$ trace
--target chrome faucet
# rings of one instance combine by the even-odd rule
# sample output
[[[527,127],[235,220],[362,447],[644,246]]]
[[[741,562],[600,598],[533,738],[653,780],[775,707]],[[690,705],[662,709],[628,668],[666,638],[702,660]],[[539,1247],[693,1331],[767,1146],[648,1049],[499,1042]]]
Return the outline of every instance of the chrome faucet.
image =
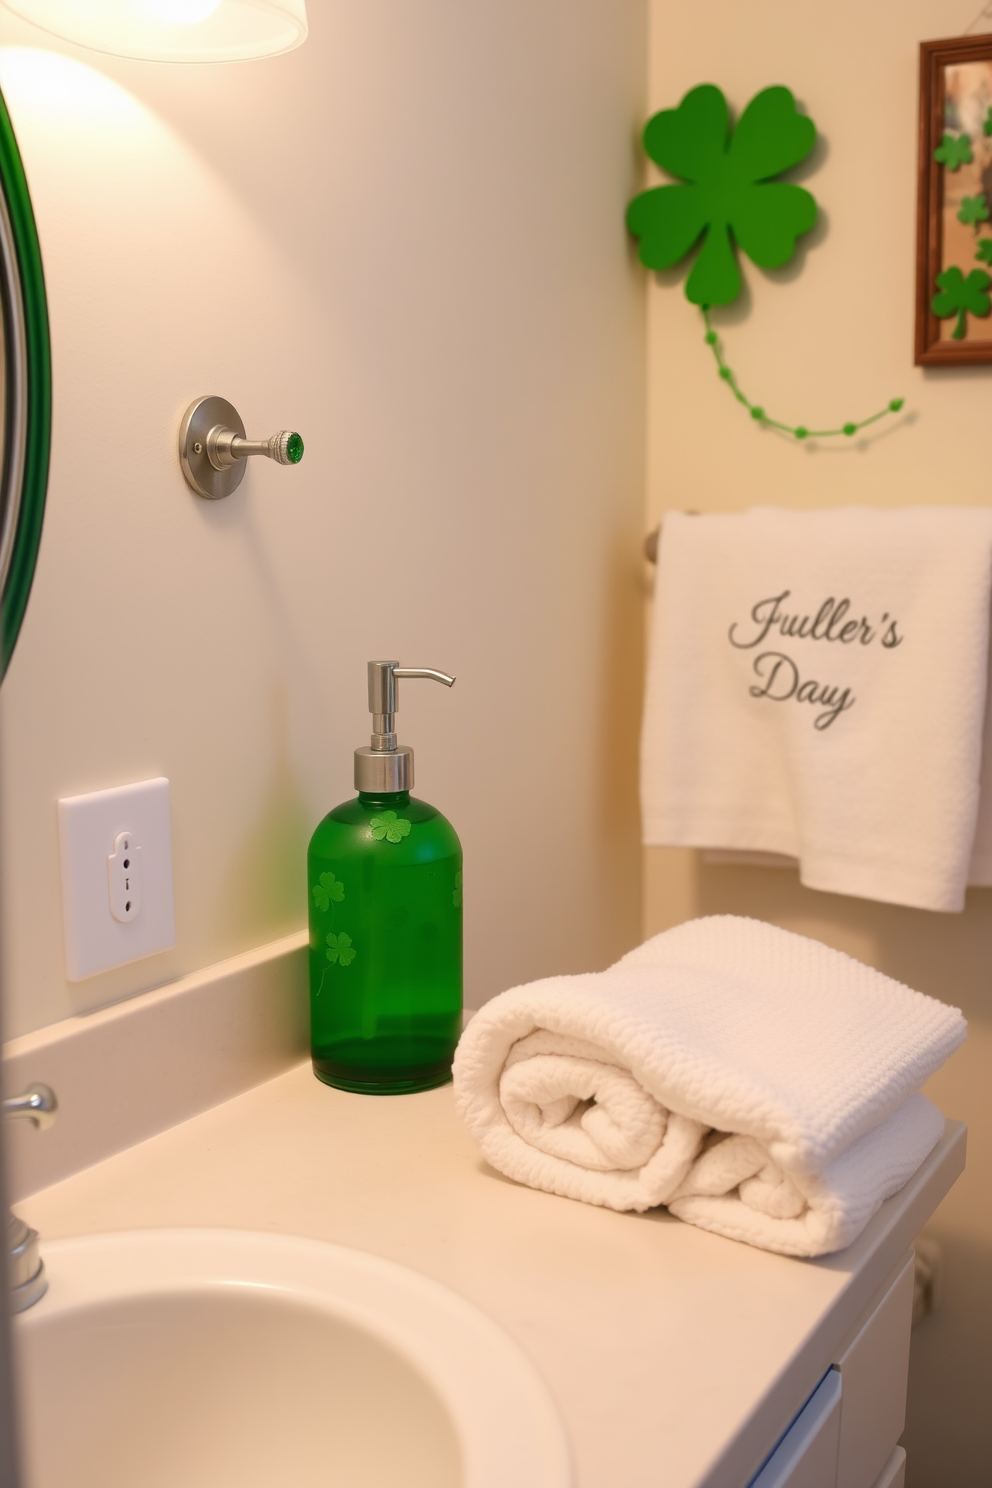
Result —
[[[48,1284],[38,1247],[38,1233],[11,1212],[7,1222],[7,1249],[11,1313],[23,1312],[44,1296]],[[57,1109],[57,1099],[50,1087],[42,1084],[31,1085],[22,1095],[2,1100],[3,1117],[28,1119],[37,1129],[46,1129],[55,1121]]]

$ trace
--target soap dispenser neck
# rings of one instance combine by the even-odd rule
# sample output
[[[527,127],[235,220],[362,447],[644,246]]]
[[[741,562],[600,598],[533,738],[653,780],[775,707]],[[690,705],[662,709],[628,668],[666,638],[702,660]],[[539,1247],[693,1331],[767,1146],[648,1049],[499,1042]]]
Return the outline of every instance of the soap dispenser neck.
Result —
[[[376,751],[388,751],[395,750],[397,746],[397,739],[394,727],[394,713],[389,713],[373,714],[373,722],[371,740],[371,748]]]

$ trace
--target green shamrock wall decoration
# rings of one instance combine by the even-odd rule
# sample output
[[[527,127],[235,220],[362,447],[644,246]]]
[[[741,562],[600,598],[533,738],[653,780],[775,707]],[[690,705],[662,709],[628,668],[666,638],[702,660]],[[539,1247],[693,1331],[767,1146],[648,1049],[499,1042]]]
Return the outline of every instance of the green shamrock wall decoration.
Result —
[[[647,155],[675,181],[640,192],[628,205],[627,227],[638,240],[639,260],[650,270],[670,269],[696,251],[685,287],[686,299],[699,306],[705,323],[705,342],[712,349],[719,375],[756,424],[770,427],[803,440],[814,437],[850,436],[901,408],[904,400],[896,398],[871,417],[824,430],[775,420],[744,394],[723,357],[710,317],[710,307],[732,304],[742,287],[737,248],[761,269],[781,268],[794,257],[798,240],[815,226],[817,202],[805,187],[774,179],[806,160],[817,142],[814,121],[800,112],[789,88],[770,86],[753,96],[734,127],[724,93],[712,83],[691,89],[676,108],[661,110],[648,121],[642,138]]]
[[[967,312],[979,317],[987,317],[992,309],[992,302],[987,292],[992,286],[992,278],[981,269],[971,270],[966,279],[961,268],[954,266],[936,275],[936,281],[940,292],[933,297],[932,308],[934,315],[943,320],[957,315],[956,327],[952,333],[952,339],[961,339],[965,336]]]
[[[944,132],[941,144],[934,151],[934,160],[952,172],[956,172],[962,164],[970,164],[973,158],[970,139],[967,134],[955,135],[949,132]]]
[[[635,197],[627,212],[628,229],[640,239],[639,256],[647,268],[671,268],[703,240],[684,293],[696,305],[724,305],[736,299],[742,287],[734,243],[762,268],[782,267],[793,257],[798,237],[812,229],[818,215],[815,200],[805,188],[769,179],[801,163],[815,146],[816,130],[812,120],[798,113],[792,93],[784,87],[767,87],[750,102],[733,130],[726,100],[719,87],[704,84],[690,91],[676,109],[662,110],[650,120],[644,131],[644,148],[653,161],[682,183],[651,188]]]

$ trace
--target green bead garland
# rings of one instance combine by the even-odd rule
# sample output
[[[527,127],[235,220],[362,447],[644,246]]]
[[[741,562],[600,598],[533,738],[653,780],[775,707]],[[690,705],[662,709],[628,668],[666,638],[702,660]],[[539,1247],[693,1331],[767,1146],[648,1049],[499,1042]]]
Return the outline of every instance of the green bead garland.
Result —
[[[762,406],[753,404],[738,386],[734,373],[724,361],[717,334],[712,327],[709,315],[709,306],[700,306],[706,328],[705,343],[711,348],[718,367],[718,374],[730,387],[737,401],[747,408],[753,420],[791,435],[801,441],[811,438],[818,438],[844,436],[850,438],[866,427],[892,414],[898,413],[904,406],[904,398],[892,398],[884,409],[861,421],[848,421],[839,428],[825,429],[810,429],[803,425],[793,426],[769,417]]]

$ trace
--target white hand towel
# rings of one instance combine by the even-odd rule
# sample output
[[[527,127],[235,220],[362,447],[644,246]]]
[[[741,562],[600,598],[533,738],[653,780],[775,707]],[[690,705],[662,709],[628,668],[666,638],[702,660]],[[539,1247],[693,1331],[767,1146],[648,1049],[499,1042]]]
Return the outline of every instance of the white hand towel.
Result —
[[[990,634],[989,658],[990,668],[986,692],[986,708],[983,735],[983,747],[978,817],[968,876],[968,885],[992,887],[992,634]]]
[[[976,835],[989,659],[989,618],[992,587],[992,508],[846,509],[798,512],[759,508],[740,515],[665,516],[660,544],[642,748],[642,806],[645,843],[775,853],[798,859],[802,881],[813,888],[934,910],[961,910],[967,882],[992,883],[992,780],[987,781],[982,834]]]
[[[454,1061],[455,1094],[460,1113],[493,1168],[529,1186],[616,1209],[641,1211],[664,1203],[681,1219],[770,1250],[807,1257],[849,1245],[883,1201],[905,1183],[943,1134],[943,1117],[918,1091],[966,1035],[961,1014],[823,945],[757,921],[724,916],[692,921],[648,941],[603,973],[545,979],[502,993],[476,1013],[462,1036]]]

